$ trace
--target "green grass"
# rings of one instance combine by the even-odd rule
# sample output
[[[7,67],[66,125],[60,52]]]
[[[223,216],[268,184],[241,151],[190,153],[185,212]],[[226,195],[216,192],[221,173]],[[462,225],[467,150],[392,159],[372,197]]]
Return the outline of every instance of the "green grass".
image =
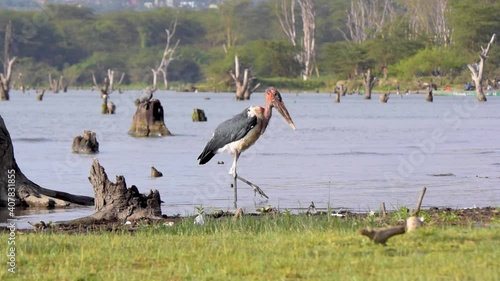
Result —
[[[8,273],[6,263],[0,274],[0,280],[500,280],[500,229],[498,225],[485,228],[441,226],[424,227],[414,232],[390,238],[386,247],[376,245],[358,233],[360,228],[370,225],[383,224],[372,219],[345,220],[325,216],[281,215],[261,218],[246,216],[236,222],[229,219],[207,219],[205,226],[194,226],[192,217],[170,227],[163,225],[145,226],[133,233],[123,230],[113,233],[52,234],[46,233],[16,234],[17,274]],[[7,235],[1,234],[0,239],[7,244]]]

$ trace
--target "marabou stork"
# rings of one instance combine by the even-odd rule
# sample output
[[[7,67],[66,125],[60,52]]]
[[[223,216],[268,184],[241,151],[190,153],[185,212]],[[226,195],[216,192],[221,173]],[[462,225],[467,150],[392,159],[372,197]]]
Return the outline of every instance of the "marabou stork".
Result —
[[[291,127],[295,130],[295,126],[282,99],[280,92],[272,86],[265,92],[265,108],[260,106],[251,106],[245,109],[240,113],[218,125],[213,134],[212,137],[198,157],[199,164],[202,165],[210,161],[214,155],[220,152],[226,152],[234,155],[234,160],[229,173],[234,179],[234,203],[236,208],[237,196],[237,179],[253,187],[254,191],[267,198],[267,196],[258,186],[239,176],[236,171],[237,162],[240,154],[254,144],[265,131],[268,125],[272,115],[272,108],[275,107]]]

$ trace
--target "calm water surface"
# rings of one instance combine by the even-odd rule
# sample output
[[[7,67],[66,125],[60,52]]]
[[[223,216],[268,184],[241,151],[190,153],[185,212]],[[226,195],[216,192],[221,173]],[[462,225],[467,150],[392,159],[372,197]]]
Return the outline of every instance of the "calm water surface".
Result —
[[[500,205],[500,97],[490,97],[487,103],[477,103],[474,97],[435,97],[434,103],[425,103],[423,95],[398,96],[391,95],[388,104],[380,104],[377,94],[370,102],[359,96],[344,96],[340,104],[335,104],[333,97],[327,94],[283,93],[283,98],[298,129],[293,132],[276,111],[266,132],[256,144],[244,153],[239,160],[238,174],[261,186],[271,199],[265,200],[255,196],[249,186],[239,183],[239,206],[251,211],[265,205],[293,209],[307,208],[312,200],[319,209],[328,207],[364,211],[378,209],[382,201],[390,210],[404,205],[413,207],[423,186],[428,188],[423,207],[479,207]],[[228,174],[232,159],[230,155],[218,155],[208,164],[199,166],[196,159],[218,124],[243,110],[248,105],[263,105],[263,93],[254,93],[251,101],[237,102],[230,93],[190,93],[156,92],[155,97],[160,99],[164,108],[166,125],[175,136],[160,138],[132,138],[128,133],[135,110],[133,100],[142,94],[138,91],[128,91],[121,95],[113,93],[109,99],[117,105],[117,115],[100,115],[101,100],[97,92],[75,91],[59,94],[46,93],[43,102],[37,101],[34,92],[23,95],[14,91],[9,102],[0,102],[0,112],[12,136],[17,163],[31,180],[44,187],[79,194],[93,196],[93,190],[88,180],[92,158],[97,157],[112,181],[118,175],[124,175],[128,185],[136,184],[141,192],[158,189],[164,202],[162,209],[165,214],[194,214],[196,205],[203,205],[208,211],[212,208],[232,209],[233,190],[229,187],[231,180]],[[56,220],[77,218],[92,213],[93,208],[25,212],[19,217],[20,223],[30,220]],[[83,133],[83,129],[96,131],[101,151],[97,156],[71,154],[71,145],[74,137]],[[204,109],[209,122],[193,123],[191,118],[193,108]],[[153,179],[149,177],[151,165],[162,171],[165,177]],[[454,174],[450,176],[436,176],[440,174]]]

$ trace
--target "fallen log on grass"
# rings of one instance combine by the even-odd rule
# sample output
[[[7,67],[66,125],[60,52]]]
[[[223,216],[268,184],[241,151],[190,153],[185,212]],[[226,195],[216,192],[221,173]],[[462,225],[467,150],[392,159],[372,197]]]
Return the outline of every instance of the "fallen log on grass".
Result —
[[[421,205],[426,191],[426,187],[423,187],[422,191],[419,197],[416,208],[413,212],[411,217],[407,218],[406,225],[391,226],[382,228],[366,228],[360,230],[360,234],[366,236],[375,243],[379,244],[386,245],[387,240],[393,236],[410,232],[414,230],[422,225],[422,220],[417,217],[420,211]],[[385,213],[385,203],[382,204],[383,213]]]
[[[391,226],[383,228],[369,228],[361,229],[359,234],[369,237],[369,239],[378,244],[386,245],[387,240],[392,237],[396,235],[403,234],[406,232],[405,226],[404,225],[401,225],[397,226]]]

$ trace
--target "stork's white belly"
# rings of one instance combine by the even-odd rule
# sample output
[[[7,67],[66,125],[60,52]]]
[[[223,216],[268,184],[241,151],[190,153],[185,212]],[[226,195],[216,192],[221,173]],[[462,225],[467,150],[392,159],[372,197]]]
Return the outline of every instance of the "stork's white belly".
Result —
[[[260,106],[256,106],[250,108],[249,116],[257,116],[257,123],[246,135],[246,136],[239,140],[230,143],[221,148],[217,151],[218,153],[223,152],[234,154],[238,151],[240,153],[244,151],[254,144],[260,137],[263,124],[263,108],[259,107]]]
[[[218,153],[223,152],[234,154],[238,151],[241,153],[247,149],[251,146],[259,139],[262,126],[262,124],[261,120],[258,120],[257,125],[249,131],[245,137],[237,141],[232,142],[228,144],[218,150]]]

